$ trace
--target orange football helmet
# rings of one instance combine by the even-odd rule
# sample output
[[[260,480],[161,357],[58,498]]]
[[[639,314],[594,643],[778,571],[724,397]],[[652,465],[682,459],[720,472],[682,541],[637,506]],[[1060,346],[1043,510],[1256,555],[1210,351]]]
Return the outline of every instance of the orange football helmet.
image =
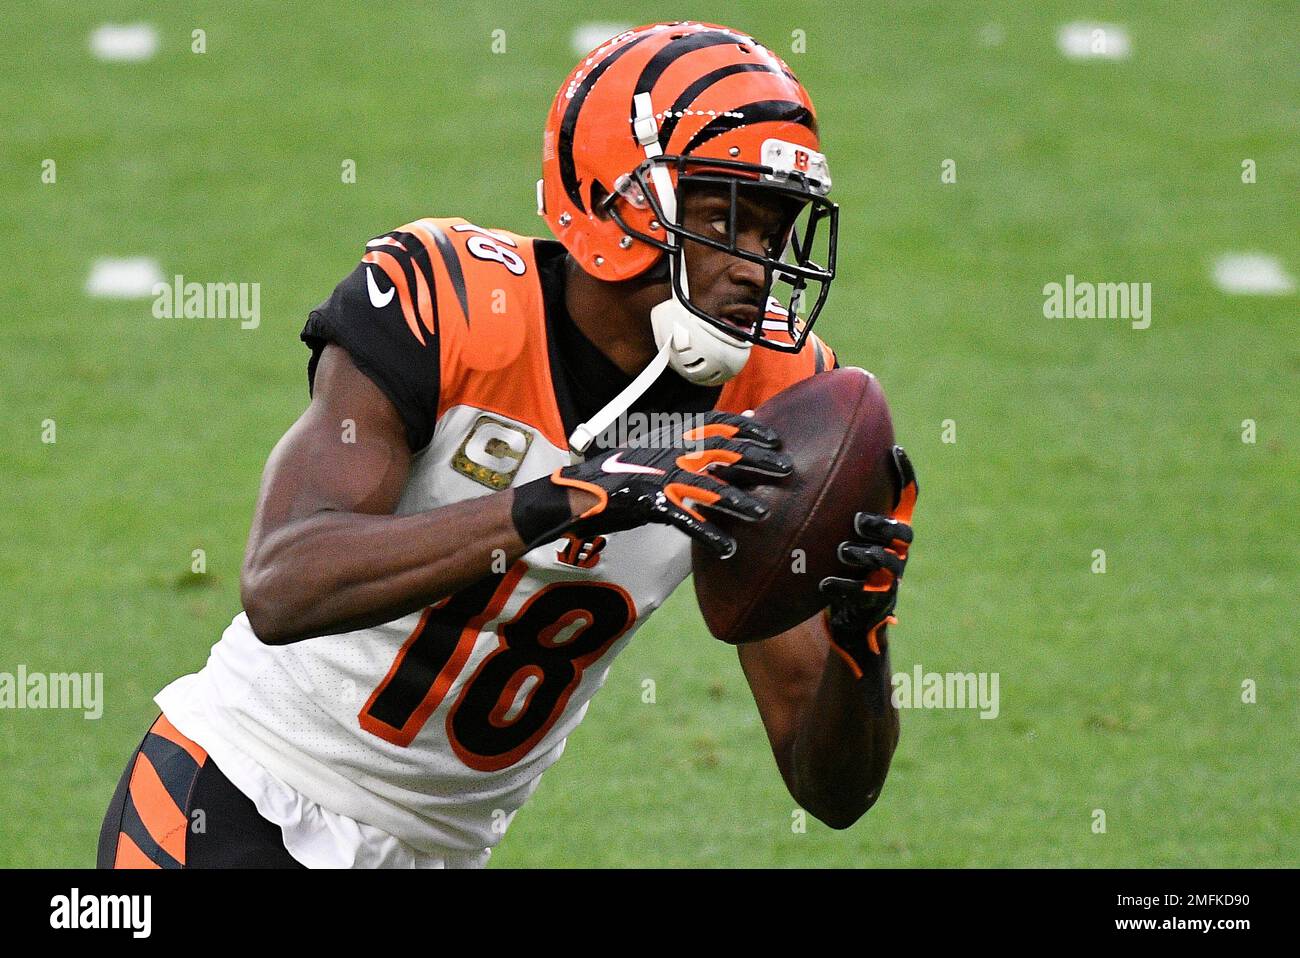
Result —
[[[602,280],[619,281],[641,276],[668,257],[675,299],[690,313],[714,327],[709,340],[723,338],[741,348],[732,364],[712,378],[732,376],[752,343],[790,352],[799,351],[824,303],[835,269],[838,208],[826,198],[831,182],[826,159],[821,152],[815,110],[807,92],[781,58],[746,35],[715,24],[674,21],[626,30],[595,49],[570,73],[554,98],[544,132],[542,179],[538,182],[538,212],[586,272]],[[684,241],[702,243],[763,265],[767,277],[766,308],[748,328],[706,313],[691,303],[682,255]],[[735,226],[737,189],[767,191],[793,203],[799,212],[765,256],[737,247]],[[731,223],[726,238],[683,229],[681,188],[686,182],[716,185],[731,193]],[[784,302],[771,294],[777,281],[790,287]],[[788,340],[766,335],[773,327],[788,331]],[[809,284],[817,284],[817,296],[808,296]]]

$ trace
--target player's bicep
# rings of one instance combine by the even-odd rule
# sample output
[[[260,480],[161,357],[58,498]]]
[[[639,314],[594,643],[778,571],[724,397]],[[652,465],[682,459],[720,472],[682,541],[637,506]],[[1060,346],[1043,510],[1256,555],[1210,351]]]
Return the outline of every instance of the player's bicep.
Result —
[[[819,612],[814,617],[790,630],[765,640],[737,645],[740,663],[754,698],[780,771],[789,788],[793,779],[791,751],[802,717],[815,698],[825,667],[830,644]]]
[[[264,536],[288,524],[325,510],[387,515],[395,508],[409,473],[411,456],[405,423],[392,402],[340,346],[329,344],[322,349],[315,371],[312,403],[276,446],[267,463],[249,545],[250,556]]]

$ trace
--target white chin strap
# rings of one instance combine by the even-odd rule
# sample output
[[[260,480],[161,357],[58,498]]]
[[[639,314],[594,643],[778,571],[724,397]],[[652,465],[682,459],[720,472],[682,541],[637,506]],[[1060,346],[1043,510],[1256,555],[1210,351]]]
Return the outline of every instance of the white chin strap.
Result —
[[[595,438],[601,434],[652,385],[668,364],[667,348],[662,348],[640,374],[602,409],[575,429],[568,439],[571,463],[575,464],[583,460],[587,449]]]
[[[709,386],[721,384],[737,375],[747,362],[752,344],[730,336],[691,313],[675,295],[652,309],[650,318],[656,343],[668,356],[668,364],[680,375],[692,383]],[[683,263],[682,283],[686,280]]]
[[[659,351],[643,371],[607,405],[588,421],[577,427],[568,439],[572,462],[581,461],[588,446],[646,391],[668,365],[693,384],[712,386],[723,383],[737,375],[748,360],[752,344],[728,335],[690,312],[677,296],[674,285],[669,299],[653,307],[650,315],[653,334]],[[648,158],[662,154],[658,142],[658,132],[649,93],[642,93],[635,96],[636,118],[633,129]],[[677,223],[676,197],[668,171],[660,164],[651,167],[652,184],[657,194],[664,218],[673,224]],[[678,256],[674,260],[683,295],[689,295],[684,257]],[[669,245],[675,245],[676,237],[666,229]]]

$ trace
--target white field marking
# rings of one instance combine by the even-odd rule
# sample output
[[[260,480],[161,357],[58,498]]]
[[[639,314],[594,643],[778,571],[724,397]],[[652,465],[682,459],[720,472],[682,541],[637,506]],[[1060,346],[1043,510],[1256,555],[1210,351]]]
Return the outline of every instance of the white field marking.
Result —
[[[156,260],[146,257],[124,258],[105,258],[95,260],[85,286],[86,294],[93,297],[121,299],[134,299],[152,296],[155,284],[165,283],[160,266]]]
[[[1057,44],[1062,54],[1071,59],[1105,59],[1114,60],[1127,59],[1132,51],[1127,28],[1119,24],[1077,21],[1065,24],[1058,31]]]
[[[590,22],[577,25],[573,30],[571,36],[571,50],[575,56],[584,56],[611,38],[624,31],[631,28],[632,24],[605,22]]]
[[[159,41],[157,30],[149,23],[136,23],[127,25],[111,24],[100,25],[90,36],[90,47],[94,56],[101,60],[131,62],[148,60],[157,52]]]
[[[1289,295],[1296,291],[1296,281],[1285,269],[1277,257],[1260,253],[1230,253],[1218,256],[1213,267],[1213,281],[1222,292],[1232,295]]]
[[[989,22],[980,28],[978,35],[979,42],[982,46],[991,47],[999,46],[1004,42],[1005,36],[1005,31],[1001,24],[994,22]]]

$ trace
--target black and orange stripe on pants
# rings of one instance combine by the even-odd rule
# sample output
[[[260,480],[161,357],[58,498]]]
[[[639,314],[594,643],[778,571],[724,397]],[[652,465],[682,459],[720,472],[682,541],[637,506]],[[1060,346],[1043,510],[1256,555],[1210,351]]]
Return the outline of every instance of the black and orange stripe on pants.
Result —
[[[111,869],[236,867],[301,868],[284,847],[279,827],[261,817],[253,803],[232,784],[200,746],[183,735],[161,714],[147,733],[120,780],[102,826],[98,852],[98,867]]]

